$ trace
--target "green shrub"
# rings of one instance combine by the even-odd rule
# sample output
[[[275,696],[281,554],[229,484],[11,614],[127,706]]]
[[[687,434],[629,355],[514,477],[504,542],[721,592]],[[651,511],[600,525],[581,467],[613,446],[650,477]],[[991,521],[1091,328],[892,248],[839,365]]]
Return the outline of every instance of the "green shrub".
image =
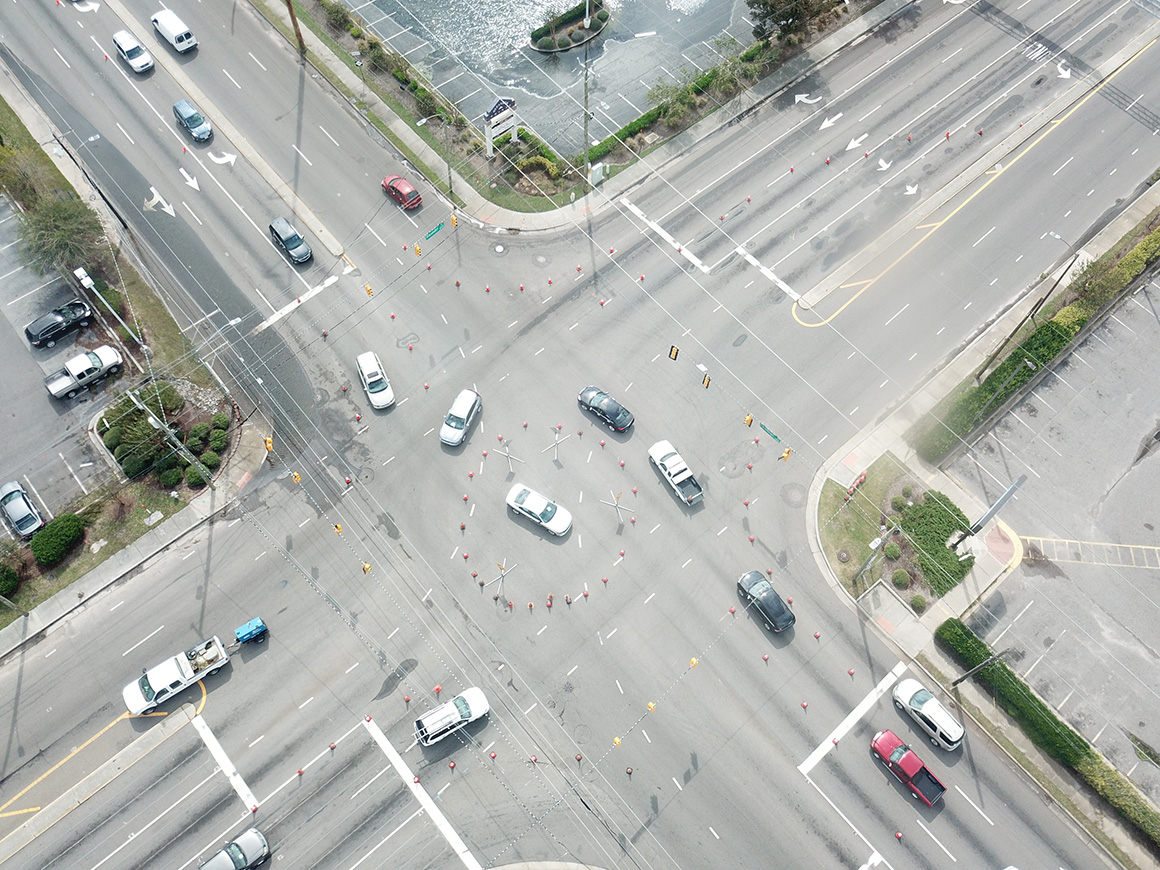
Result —
[[[74,514],[61,514],[47,524],[33,536],[31,543],[31,552],[37,564],[46,567],[54,566],[63,560],[74,546],[84,537],[84,523],[81,517]]]
[[[896,495],[891,500],[891,508],[897,513],[902,513],[908,505],[908,498],[902,495]]]
[[[192,488],[198,488],[204,486],[206,481],[202,474],[199,472],[196,466],[191,464],[185,470],[184,476],[186,484]]]
[[[325,13],[325,19],[328,25],[333,29],[339,31],[349,29],[353,21],[351,14],[345,5],[337,0],[321,0],[322,5]]]
[[[562,49],[570,47],[572,41],[568,35],[564,33],[561,33],[556,36],[556,47]]]
[[[535,43],[537,48],[544,51],[549,51],[555,48],[555,44],[551,36],[550,35],[539,38]]]
[[[211,427],[209,423],[202,422],[192,426],[187,434],[184,442],[191,452],[196,454],[203,449],[211,431]]]
[[[154,464],[154,470],[161,472],[167,471],[178,467],[180,463],[180,455],[176,452],[170,452],[157,459]]]
[[[598,21],[603,22],[607,22],[611,14],[605,9],[600,9],[594,16]]]
[[[122,470],[126,477],[133,479],[141,475],[150,468],[151,462],[147,459],[135,453],[125,456],[121,464]]]
[[[884,554],[887,559],[895,560],[901,557],[901,548],[899,544],[891,540],[890,542],[886,543],[883,549]]]
[[[176,467],[161,471],[158,476],[160,486],[167,489],[171,489],[177,486],[183,479],[184,475],[181,469]]]
[[[424,87],[418,87],[415,92],[415,96],[419,113],[424,116],[434,115],[439,111],[440,105],[436,96]]]
[[[610,153],[624,140],[646,129],[657,121],[662,114],[659,105],[653,108],[630,123],[588,150],[588,161],[597,162]],[[584,164],[584,156],[577,157],[575,163]]]
[[[117,447],[113,449],[113,454],[114,458],[117,462],[121,462],[125,456],[130,452],[131,446],[120,442]]]
[[[909,585],[911,579],[909,573],[904,569],[900,568],[893,571],[891,581],[894,586],[899,589],[906,589]]]
[[[516,168],[525,174],[532,170],[541,170],[553,180],[559,177],[560,172],[558,166],[542,156],[538,154],[515,163]]]
[[[228,443],[229,435],[227,431],[219,429],[215,429],[210,434],[208,445],[211,450],[220,453],[227,447]]]
[[[211,419],[211,428],[214,430],[226,430],[230,428],[231,419],[229,415],[225,413],[216,413]]]
[[[356,25],[352,25],[348,31],[352,37],[357,41],[359,39],[363,37],[363,33],[360,27]]]
[[[943,596],[962,580],[974,564],[974,556],[961,560],[946,544],[957,532],[969,530],[970,525],[965,515],[947,496],[935,490],[928,490],[922,502],[909,506],[902,516],[902,528],[912,543],[924,578],[936,594]]]
[[[7,597],[11,596],[17,589],[19,585],[19,576],[15,570],[10,566],[6,564],[0,564],[0,595]]]
[[[908,500],[911,498],[913,491],[912,487],[909,485],[904,485],[901,490],[901,493],[904,498]]]
[[[208,469],[212,470],[217,468],[220,466],[221,462],[219,455],[215,452],[211,451],[207,451],[201,454],[200,459],[201,463]]]
[[[915,594],[911,596],[909,604],[916,613],[922,613],[926,608],[927,604],[925,596],[921,594]]]
[[[97,429],[98,434],[102,436],[110,430],[111,425],[106,418],[103,416],[98,420]]]
[[[1141,831],[1155,844],[1160,844],[1160,815],[1141,795],[1132,783],[1118,771],[1108,765],[1101,757],[1094,756],[1076,763],[1075,768],[1086,781],[1115,808],[1118,813]]]
[[[106,448],[111,451],[115,451],[121,443],[123,432],[121,426],[114,426],[109,428],[103,437],[103,442]]]

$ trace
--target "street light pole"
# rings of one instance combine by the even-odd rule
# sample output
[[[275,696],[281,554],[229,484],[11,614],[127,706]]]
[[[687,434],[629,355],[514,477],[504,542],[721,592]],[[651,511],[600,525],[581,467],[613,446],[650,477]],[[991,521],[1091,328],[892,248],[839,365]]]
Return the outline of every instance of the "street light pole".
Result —
[[[452,168],[450,164],[450,150],[448,126],[449,122],[447,118],[443,117],[441,113],[437,113],[421,119],[416,122],[416,126],[421,127],[425,125],[431,119],[437,117],[441,118],[441,125],[443,129],[445,150],[444,157],[447,170],[449,195],[453,199],[453,195]]]

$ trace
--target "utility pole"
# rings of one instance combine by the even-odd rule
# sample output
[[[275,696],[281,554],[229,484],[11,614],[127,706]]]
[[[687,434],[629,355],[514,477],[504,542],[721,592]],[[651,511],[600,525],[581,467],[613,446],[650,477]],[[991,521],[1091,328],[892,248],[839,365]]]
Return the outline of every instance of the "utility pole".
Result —
[[[286,5],[298,45],[299,53],[304,56],[307,51],[296,14],[291,0],[285,0]]]
[[[1012,652],[1011,648],[993,654],[981,663],[968,671],[964,674],[950,683],[951,688],[955,687],[972,676],[984,667],[1002,656]]]
[[[170,427],[158,419],[146,405],[141,402],[134,391],[128,390],[127,394],[136,406],[145,413],[151,426],[161,432],[172,447],[196,467],[211,490],[216,490],[212,477],[212,473],[202,464],[200,460],[191,453],[186,446],[177,439]]]

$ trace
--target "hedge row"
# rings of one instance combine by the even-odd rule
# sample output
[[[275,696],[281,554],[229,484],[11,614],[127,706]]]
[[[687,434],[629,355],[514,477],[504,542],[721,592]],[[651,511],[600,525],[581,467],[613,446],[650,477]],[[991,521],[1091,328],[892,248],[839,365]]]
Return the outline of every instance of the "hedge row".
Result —
[[[30,546],[32,554],[37,564],[47,567],[54,566],[64,559],[75,544],[84,537],[84,520],[75,514],[61,514],[48,523],[32,537]]]
[[[1072,768],[1127,821],[1132,824],[1156,846],[1160,848],[1160,814],[1138,791],[1133,784],[1107,763],[1082,737],[1063,721],[1003,662],[995,660],[979,671],[974,677],[1020,725],[1031,740],[1052,757]],[[934,634],[938,644],[969,668],[980,664],[992,655],[992,650],[958,619],[950,619],[941,624]]]
[[[657,106],[650,110],[588,150],[588,162],[597,162],[610,153],[626,139],[639,133],[646,129],[658,120],[661,116],[661,107]],[[584,158],[582,155],[576,158],[577,165],[584,165]]]
[[[1099,310],[1129,286],[1160,254],[1160,227],[1145,237],[1113,266],[1118,250],[1111,251],[1085,267],[1069,286],[1068,293],[1080,297],[1054,315],[1051,320],[1041,325],[1022,343],[978,386],[969,388],[946,404],[939,412],[939,417],[915,439],[915,450],[922,459],[935,465],[969,433],[983,412],[997,408],[1034,376],[1034,371],[1024,364],[1029,359],[1038,369],[1048,365],[1063,352],[1071,341]]]
[[[902,529],[914,546],[920,567],[927,582],[938,595],[945,595],[963,579],[974,564],[974,556],[960,561],[956,553],[947,546],[948,541],[959,532],[968,530],[971,524],[961,510],[943,493],[928,489],[922,502],[907,506],[902,513],[901,520]]]

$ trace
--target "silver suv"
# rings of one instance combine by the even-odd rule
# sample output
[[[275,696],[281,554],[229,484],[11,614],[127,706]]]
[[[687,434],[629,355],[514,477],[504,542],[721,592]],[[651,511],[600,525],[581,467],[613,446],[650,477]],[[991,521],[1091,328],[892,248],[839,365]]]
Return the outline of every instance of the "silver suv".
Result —
[[[174,115],[179,123],[195,141],[202,142],[209,141],[213,136],[212,126],[191,101],[186,98],[177,102],[173,106]]]
[[[286,218],[278,217],[269,224],[269,231],[274,242],[283,249],[292,262],[298,264],[307,262],[312,256],[312,249]]]

